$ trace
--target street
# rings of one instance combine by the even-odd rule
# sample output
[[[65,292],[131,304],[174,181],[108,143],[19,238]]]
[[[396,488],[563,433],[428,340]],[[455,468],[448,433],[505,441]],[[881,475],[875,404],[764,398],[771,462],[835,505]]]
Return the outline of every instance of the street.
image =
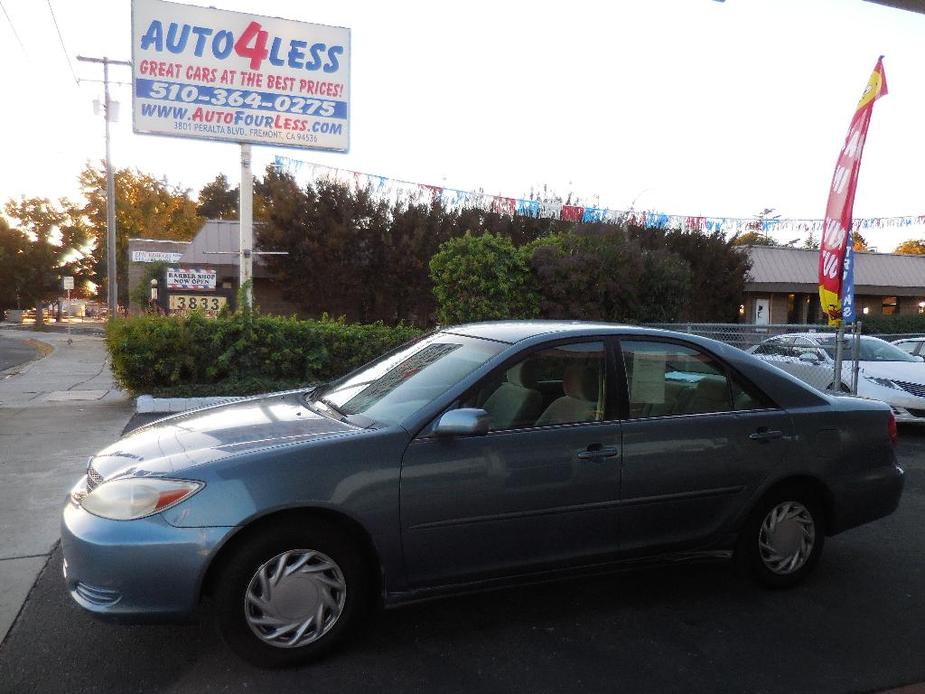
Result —
[[[26,340],[17,338],[11,338],[0,336],[0,373],[38,357],[39,353],[34,346]]]
[[[340,652],[314,666],[288,671],[260,671],[236,659],[223,647],[206,621],[190,625],[120,626],[96,622],[73,604],[63,590],[60,549],[52,553],[0,654],[0,692],[153,692],[288,691],[476,692],[634,691],[855,692],[878,691],[925,681],[925,569],[921,560],[925,547],[921,519],[925,510],[925,431],[901,427],[899,457],[907,472],[905,494],[896,514],[828,540],[820,566],[805,584],[789,592],[765,591],[739,578],[728,563],[691,564],[572,580],[420,604],[376,615],[367,630]]]

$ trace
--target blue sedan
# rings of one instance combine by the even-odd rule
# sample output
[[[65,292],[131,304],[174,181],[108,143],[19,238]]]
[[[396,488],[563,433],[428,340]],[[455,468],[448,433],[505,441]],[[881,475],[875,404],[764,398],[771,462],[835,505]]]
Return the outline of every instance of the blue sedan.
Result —
[[[207,597],[222,637],[236,653],[261,666],[285,666],[314,660],[345,640],[371,607],[567,574],[591,566],[625,566],[647,558],[728,554],[742,570],[767,587],[787,588],[805,579],[819,559],[825,537],[890,514],[899,503],[904,477],[893,453],[897,426],[887,404],[827,395],[735,348],[686,334],[605,324],[557,322],[495,322],[451,327],[426,335],[335,381],[309,390],[274,394],[173,416],[139,429],[90,458],[87,474],[74,486],[64,510],[62,532],[67,591],[79,605],[100,617],[132,621],[188,618]]]

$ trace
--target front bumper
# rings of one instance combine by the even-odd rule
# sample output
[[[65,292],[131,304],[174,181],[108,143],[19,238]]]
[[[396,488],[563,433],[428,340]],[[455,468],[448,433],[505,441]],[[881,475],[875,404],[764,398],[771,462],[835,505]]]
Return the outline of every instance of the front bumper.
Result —
[[[201,583],[210,560],[232,527],[178,528],[170,525],[158,515],[131,521],[108,520],[90,514],[69,500],[63,514],[61,533],[66,587],[72,598],[82,607],[100,617],[121,621],[162,621],[188,618],[197,607]]]
[[[925,409],[919,408],[906,408],[894,405],[890,405],[892,411],[897,422],[902,423],[925,423]]]

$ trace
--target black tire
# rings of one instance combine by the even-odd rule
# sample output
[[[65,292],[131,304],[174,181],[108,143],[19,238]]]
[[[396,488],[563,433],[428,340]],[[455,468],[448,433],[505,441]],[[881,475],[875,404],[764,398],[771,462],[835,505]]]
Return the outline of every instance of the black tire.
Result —
[[[233,553],[223,566],[217,579],[214,593],[216,622],[223,640],[238,656],[259,667],[276,668],[305,664],[325,656],[345,640],[366,615],[370,604],[371,584],[368,564],[347,533],[335,524],[319,520],[306,520],[304,527],[291,524],[269,526],[233,549]],[[252,600],[249,604],[245,597],[249,586],[262,566],[286,553],[295,550],[310,550],[319,554],[312,560],[327,566],[326,559],[332,560],[343,579],[344,591],[332,590],[328,595],[336,595],[335,603],[343,592],[343,604],[337,617],[333,620],[331,609],[322,621],[331,623],[309,643],[287,647],[271,644],[257,636],[247,619],[247,613],[259,617],[263,615]],[[305,577],[298,579],[288,578],[287,598],[296,598],[298,603],[308,604],[318,594]],[[329,572],[304,572],[309,576],[333,575]],[[292,572],[293,576],[303,573],[304,569]],[[291,638],[296,632],[290,632],[284,638]]]
[[[739,569],[763,586],[774,589],[787,589],[798,585],[812,572],[822,553],[825,536],[825,519],[821,501],[812,490],[803,485],[790,485],[770,491],[754,508],[739,534],[734,554],[736,563]],[[788,508],[788,504],[797,520],[791,520],[791,529],[806,528],[806,516],[798,508],[804,509],[812,524],[812,545],[804,562],[792,570],[778,566],[777,572],[770,567],[776,564],[774,557],[767,549],[763,550],[761,541],[768,536],[762,527],[772,510]],[[798,542],[799,534],[793,540]]]

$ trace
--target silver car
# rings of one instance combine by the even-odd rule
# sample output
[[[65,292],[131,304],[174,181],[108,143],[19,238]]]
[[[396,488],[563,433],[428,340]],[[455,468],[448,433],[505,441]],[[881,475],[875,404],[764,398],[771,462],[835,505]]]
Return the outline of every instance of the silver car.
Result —
[[[66,588],[77,603],[98,616],[132,621],[189,617],[208,596],[223,638],[240,656],[263,666],[282,666],[316,659],[344,640],[376,603],[390,606],[439,595],[559,576],[587,567],[636,565],[643,558],[730,554],[740,568],[766,586],[785,588],[801,582],[818,562],[826,537],[892,513],[899,501],[904,479],[894,454],[895,420],[887,405],[869,400],[829,397],[738,349],[707,339],[671,332],[601,324],[554,322],[502,322],[458,326],[429,334],[329,384],[181,414],[141,428],[93,456],[64,508],[62,534]]]

